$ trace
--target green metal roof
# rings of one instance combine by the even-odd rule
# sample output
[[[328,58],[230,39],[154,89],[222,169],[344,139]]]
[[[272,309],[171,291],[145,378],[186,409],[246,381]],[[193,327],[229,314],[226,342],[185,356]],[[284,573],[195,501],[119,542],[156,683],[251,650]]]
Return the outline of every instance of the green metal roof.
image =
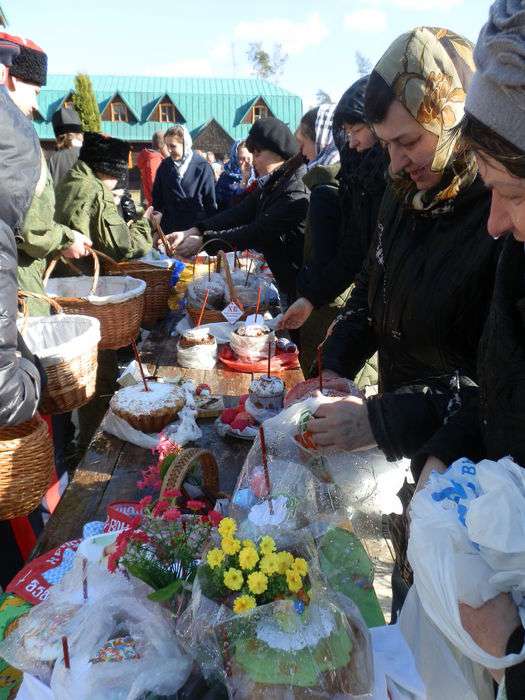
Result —
[[[288,124],[292,130],[296,129],[302,114],[302,102],[301,98],[270,82],[257,79],[205,78],[173,78],[138,76],[90,76],[101,113],[113,97],[118,93],[138,121],[131,123],[102,121],[103,132],[130,141],[149,141],[154,131],[167,128],[168,123],[148,121],[158,101],[167,94],[184,118],[186,125],[192,134],[197,134],[211,119],[215,119],[233,139],[245,138],[251,125],[241,123],[249,108],[259,97],[263,98],[274,116]],[[39,97],[39,110],[45,120],[34,124],[40,139],[53,141],[54,137],[51,121],[52,116],[73,89],[74,75],[49,75],[47,85],[42,88]]]

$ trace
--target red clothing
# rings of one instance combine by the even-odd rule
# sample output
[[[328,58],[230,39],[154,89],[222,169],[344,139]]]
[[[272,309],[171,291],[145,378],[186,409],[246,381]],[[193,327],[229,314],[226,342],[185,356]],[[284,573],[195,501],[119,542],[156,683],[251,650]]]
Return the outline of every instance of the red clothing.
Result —
[[[161,153],[151,148],[145,148],[138,154],[136,164],[140,171],[143,191],[148,206],[152,206],[152,190],[158,168],[163,160]]]

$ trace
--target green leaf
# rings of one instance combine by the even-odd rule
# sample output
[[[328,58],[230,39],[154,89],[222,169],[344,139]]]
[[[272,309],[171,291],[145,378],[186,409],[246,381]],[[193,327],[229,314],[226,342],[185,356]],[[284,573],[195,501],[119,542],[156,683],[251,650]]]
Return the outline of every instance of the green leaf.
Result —
[[[168,470],[178,455],[178,453],[174,453],[172,454],[168,454],[164,459],[160,465],[160,474],[162,481],[166,475]]]
[[[164,602],[169,601],[172,597],[176,595],[182,590],[183,586],[182,582],[179,580],[175,580],[167,586],[151,593],[147,597],[151,600],[157,602]]]

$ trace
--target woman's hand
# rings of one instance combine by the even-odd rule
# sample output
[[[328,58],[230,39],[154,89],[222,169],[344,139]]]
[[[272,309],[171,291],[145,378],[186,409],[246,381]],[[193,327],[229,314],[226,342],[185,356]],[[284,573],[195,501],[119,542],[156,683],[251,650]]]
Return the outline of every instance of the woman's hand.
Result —
[[[73,230],[74,238],[73,243],[69,246],[61,251],[61,255],[69,259],[78,259],[89,254],[89,249],[92,248],[92,241],[80,232]]]
[[[173,251],[177,250],[179,254],[183,255],[185,254],[182,249],[178,249],[186,240],[191,237],[197,237],[202,238],[199,229],[195,227],[189,229],[184,231],[173,232],[166,235],[166,237],[170,246]],[[197,250],[199,246],[197,246]]]
[[[476,644],[489,654],[498,657],[505,657],[507,644],[511,635],[521,624],[517,607],[508,593],[501,593],[478,608],[473,608],[464,603],[459,602],[459,609],[462,626],[468,633]],[[500,681],[504,675],[504,670],[490,670],[492,675],[496,681]]]
[[[277,327],[278,330],[293,329],[298,329],[303,325],[313,311],[313,306],[308,299],[301,297],[290,306],[280,320]]]
[[[352,451],[364,450],[377,446],[369,421],[366,401],[360,398],[350,396],[343,398],[336,398],[324,397],[322,404],[308,423],[307,429],[312,433],[312,439],[317,446],[324,447],[333,447],[341,450]]]
[[[185,237],[182,241],[175,249],[178,255],[187,258],[191,257],[197,253],[202,244],[202,235],[190,235]],[[172,251],[175,247],[172,244]]]
[[[416,487],[415,492],[416,493],[425,487],[431,475],[432,471],[437,471],[443,474],[447,469],[447,465],[439,459],[430,455],[427,459],[419,477]]]

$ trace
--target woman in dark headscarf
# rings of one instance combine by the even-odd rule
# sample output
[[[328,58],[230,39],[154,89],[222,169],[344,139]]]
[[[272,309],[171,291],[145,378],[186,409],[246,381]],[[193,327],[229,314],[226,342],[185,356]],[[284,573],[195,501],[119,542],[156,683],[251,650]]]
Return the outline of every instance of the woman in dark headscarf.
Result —
[[[252,155],[248,149],[244,140],[236,140],[231,147],[229,160],[225,165],[216,185],[215,192],[218,210],[221,211],[237,204],[245,193],[250,184],[255,180],[255,174],[252,163]]]
[[[327,329],[346,302],[349,290],[366,257],[386,183],[386,155],[364,119],[364,98],[368,78],[362,78],[352,85],[344,94],[332,114],[331,130],[340,156],[340,163],[322,166],[323,179],[318,175],[316,179],[321,186],[311,196],[309,212],[310,236],[306,236],[304,265],[298,276],[298,300],[287,310],[282,323],[283,327],[293,329],[301,327],[301,362],[304,372],[308,372],[315,357],[315,348],[324,339]],[[311,190],[313,177],[320,167],[313,167],[304,178]],[[367,368],[365,383],[375,383],[376,375]]]

